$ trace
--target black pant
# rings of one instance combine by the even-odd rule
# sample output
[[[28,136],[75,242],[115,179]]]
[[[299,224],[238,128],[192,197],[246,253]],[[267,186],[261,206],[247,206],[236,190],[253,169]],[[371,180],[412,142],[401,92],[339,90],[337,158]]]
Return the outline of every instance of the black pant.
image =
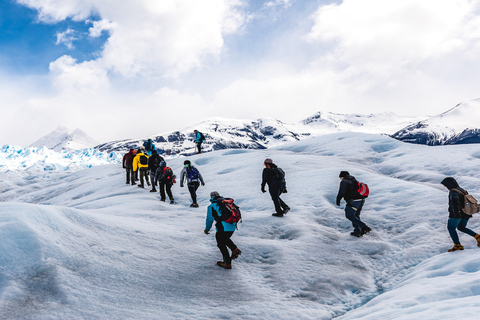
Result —
[[[191,182],[187,184],[193,203],[197,203],[197,200],[196,191],[198,188],[200,184],[198,181],[194,181],[196,182]]]
[[[280,196],[283,192],[284,189],[280,187],[269,187],[269,192],[274,203],[276,213],[282,213],[285,209],[289,208],[287,204],[280,198]]]
[[[165,194],[165,190],[166,188],[166,192],[169,197],[170,200],[174,200],[171,190],[172,186],[172,183],[170,182],[159,181],[159,185],[161,200],[163,200],[163,202],[166,198]]]
[[[126,171],[126,183],[130,183],[130,180],[132,183],[133,184],[135,180],[134,176],[134,172],[132,166],[133,165],[127,165],[125,169]]]
[[[201,153],[201,146],[202,142],[197,142],[197,149],[198,149],[197,153]]]
[[[231,257],[227,247],[233,252],[238,247],[233,243],[234,242],[230,239],[234,232],[217,231],[216,234],[217,247],[219,248],[222,254],[224,261],[226,265],[231,265]]]

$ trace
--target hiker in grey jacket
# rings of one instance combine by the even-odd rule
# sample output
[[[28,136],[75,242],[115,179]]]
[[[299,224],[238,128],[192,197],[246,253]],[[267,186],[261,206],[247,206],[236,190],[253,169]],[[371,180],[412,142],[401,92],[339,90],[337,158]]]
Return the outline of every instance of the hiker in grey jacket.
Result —
[[[205,183],[202,176],[196,167],[192,166],[190,160],[184,160],[184,167],[180,174],[180,187],[184,187],[184,180],[188,181],[187,182],[187,186],[190,193],[192,199],[192,203],[189,207],[198,207],[196,191],[200,184],[204,187]]]

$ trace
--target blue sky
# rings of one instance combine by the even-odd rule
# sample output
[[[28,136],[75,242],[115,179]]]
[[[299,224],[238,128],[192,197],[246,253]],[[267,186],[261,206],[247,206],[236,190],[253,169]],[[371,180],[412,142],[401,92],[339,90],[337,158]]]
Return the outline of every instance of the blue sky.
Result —
[[[135,0],[116,2],[101,0],[8,0],[0,3],[0,103],[7,125],[0,129],[0,143],[27,145],[59,126],[82,129],[100,142],[128,138],[139,138],[192,125],[211,117],[256,119],[267,116],[287,122],[299,121],[319,111],[362,114],[388,112],[410,115],[436,115],[461,102],[479,97],[477,80],[480,69],[480,3],[467,0],[346,0],[342,1],[314,0],[171,0],[159,1]],[[139,122],[129,127],[130,119],[145,116],[156,120]]]

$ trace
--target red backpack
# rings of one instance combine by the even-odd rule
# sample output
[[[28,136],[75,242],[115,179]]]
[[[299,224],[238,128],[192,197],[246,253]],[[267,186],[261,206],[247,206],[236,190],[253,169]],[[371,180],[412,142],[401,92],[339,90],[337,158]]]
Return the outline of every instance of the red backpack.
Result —
[[[357,190],[361,197],[362,198],[367,198],[369,195],[369,188],[367,184],[360,182],[358,182],[358,190]]]
[[[216,200],[221,214],[221,216],[216,215],[215,220],[218,221],[224,221],[228,223],[236,223],[240,221],[241,219],[241,213],[239,208],[235,203],[234,205],[234,200],[230,198],[220,198]]]

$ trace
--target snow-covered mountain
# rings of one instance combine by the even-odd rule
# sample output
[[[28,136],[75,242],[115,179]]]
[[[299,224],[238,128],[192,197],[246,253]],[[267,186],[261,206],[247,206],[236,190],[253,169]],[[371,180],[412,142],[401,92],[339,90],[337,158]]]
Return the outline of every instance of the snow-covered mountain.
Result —
[[[350,131],[370,133],[381,133],[390,134],[410,123],[418,120],[417,118],[401,116],[391,113],[387,113],[364,115],[349,115],[319,112],[311,117],[297,123],[285,123],[276,119],[265,118],[254,120],[237,120],[218,118],[213,118],[179,131],[173,131],[140,139],[131,139],[109,142],[96,146],[99,150],[124,152],[131,148],[138,148],[149,138],[153,140],[158,150],[167,155],[190,155],[195,153],[194,135],[193,130],[197,129],[205,135],[206,139],[202,146],[204,152],[226,149],[265,149],[289,142],[302,140],[306,138],[339,132]]]
[[[480,98],[459,104],[453,108],[441,114],[416,123],[412,124],[393,134],[392,137],[401,141],[411,143],[431,145],[431,146],[438,145],[463,144],[474,143],[480,143]]]
[[[29,171],[0,171],[0,319],[193,319],[338,320],[477,319],[479,313],[480,251],[474,238],[463,233],[459,235],[465,251],[446,252],[453,245],[445,226],[448,216],[448,192],[439,182],[448,174],[454,173],[459,184],[478,198],[480,191],[480,178],[477,173],[480,153],[476,145],[446,146],[439,148],[403,143],[387,136],[359,133],[337,133],[285,144],[265,150],[223,150],[189,157],[205,178],[206,185],[197,189],[199,208],[190,208],[191,199],[188,188],[180,188],[178,182],[172,189],[176,204],[159,202],[160,195],[125,183],[125,172],[119,163],[91,167],[83,170]],[[220,269],[215,262],[222,259],[213,234],[204,235],[206,210],[211,190],[233,198],[241,208],[243,220],[232,239],[243,252],[230,270]],[[339,183],[338,172],[347,170],[370,187],[371,192],[361,213],[362,218],[373,230],[362,238],[350,237],[352,226],[343,213],[345,201],[337,208],[335,201]],[[260,183],[263,159],[270,157],[287,173],[288,193],[281,196],[292,209],[284,218],[272,217],[273,205],[268,194],[260,193]],[[168,165],[177,173],[182,169],[184,157],[167,158]],[[473,217],[467,226],[480,232],[480,219]],[[12,151],[12,156],[26,159],[32,155],[20,150]],[[64,160],[59,157],[49,160],[58,164]]]
[[[30,147],[35,147],[40,148],[45,146],[50,149],[57,151],[67,150],[68,151],[76,150],[80,150],[93,147],[99,144],[99,143],[90,137],[84,132],[78,128],[71,132],[65,127],[59,126],[57,129],[41,138],[30,145]]]

